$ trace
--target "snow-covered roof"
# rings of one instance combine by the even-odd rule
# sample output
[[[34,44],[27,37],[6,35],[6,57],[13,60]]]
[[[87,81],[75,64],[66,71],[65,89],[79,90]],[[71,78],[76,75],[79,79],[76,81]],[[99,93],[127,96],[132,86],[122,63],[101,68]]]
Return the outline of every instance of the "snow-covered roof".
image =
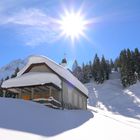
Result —
[[[30,56],[27,64],[17,75],[17,77],[19,77],[27,70],[30,65],[35,64],[41,63],[45,63],[56,73],[61,77],[69,82],[75,87],[78,89],[87,96],[88,96],[88,91],[86,87],[72,74],[69,70],[60,65],[48,58],[44,56],[31,56],[31,58]]]
[[[50,73],[33,72],[32,72],[27,73],[22,75],[19,75],[18,77],[7,80],[3,82],[2,87],[3,88],[19,87],[29,86],[36,85],[43,85],[47,83],[52,83],[58,87],[61,88],[61,80],[56,74]]]

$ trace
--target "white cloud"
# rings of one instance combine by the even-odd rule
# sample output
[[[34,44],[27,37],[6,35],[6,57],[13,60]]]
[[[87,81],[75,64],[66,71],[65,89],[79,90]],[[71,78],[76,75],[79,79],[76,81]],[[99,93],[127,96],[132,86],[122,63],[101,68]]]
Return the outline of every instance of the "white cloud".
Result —
[[[1,16],[0,25],[14,25],[14,28],[16,24],[16,28],[18,31],[19,35],[21,35],[22,39],[24,39],[26,45],[31,46],[36,46],[42,43],[46,43],[51,42],[55,40],[57,36],[57,26],[53,19],[53,18],[50,17],[46,15],[46,13],[38,9],[31,8],[29,9],[24,9],[19,12],[20,13],[15,13],[9,16],[10,15],[5,16]]]
[[[24,29],[21,30],[23,31],[22,34],[23,39],[24,37],[25,43],[27,46],[36,46],[43,43],[49,43],[54,41],[57,36],[55,31],[52,30],[54,29],[49,29],[43,26],[41,27],[27,27]]]

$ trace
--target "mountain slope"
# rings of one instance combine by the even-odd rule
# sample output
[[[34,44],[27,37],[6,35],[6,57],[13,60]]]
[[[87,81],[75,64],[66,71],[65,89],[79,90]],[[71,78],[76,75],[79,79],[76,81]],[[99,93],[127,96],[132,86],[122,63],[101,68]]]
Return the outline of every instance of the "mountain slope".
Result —
[[[105,83],[101,84],[97,84],[93,82],[86,84],[87,89],[88,87],[89,93],[89,105],[105,110],[107,110],[113,112],[117,114],[126,115],[124,116],[132,117],[140,119],[140,94],[139,90],[140,84],[139,82],[136,84],[124,89],[123,88],[121,85],[120,77],[118,72],[113,72],[110,76],[110,80],[105,81]]]
[[[4,79],[8,76],[11,77],[12,73],[13,75],[17,67],[20,69],[24,67],[27,62],[27,59],[21,60],[23,59],[18,59],[16,60],[15,60],[6,65],[1,68],[0,69],[0,80],[3,79]]]
[[[125,117],[118,115],[114,115],[106,111],[102,111],[96,108],[89,107],[87,111],[77,110],[57,110],[46,107],[40,104],[29,101],[19,100],[21,99],[0,98],[0,110],[1,114],[0,121],[0,139],[5,140],[32,140],[30,139],[37,140],[48,140],[46,139],[55,140],[63,140],[70,139],[83,140],[87,139],[104,140],[120,140],[124,139],[131,140],[139,140],[140,136],[140,121],[135,119]]]

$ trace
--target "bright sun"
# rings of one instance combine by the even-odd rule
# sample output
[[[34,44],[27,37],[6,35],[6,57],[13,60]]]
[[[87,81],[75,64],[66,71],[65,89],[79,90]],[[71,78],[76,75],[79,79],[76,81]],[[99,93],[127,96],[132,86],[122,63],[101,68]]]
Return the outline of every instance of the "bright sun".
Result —
[[[66,11],[64,16],[62,16],[60,22],[59,20],[60,26],[61,32],[62,32],[61,34],[65,36],[70,38],[73,42],[76,38],[77,39],[81,36],[85,36],[85,35],[84,31],[86,30],[87,22],[81,14],[80,12],[74,13],[76,12],[70,12]]]

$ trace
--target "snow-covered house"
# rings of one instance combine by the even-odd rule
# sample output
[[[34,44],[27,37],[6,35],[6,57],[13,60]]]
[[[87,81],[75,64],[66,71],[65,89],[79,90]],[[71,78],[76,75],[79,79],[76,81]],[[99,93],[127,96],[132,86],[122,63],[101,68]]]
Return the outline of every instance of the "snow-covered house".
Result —
[[[16,94],[16,98],[21,98],[21,99],[38,101],[42,99],[46,104],[45,100],[49,101],[52,101],[52,99],[62,106],[62,108],[75,109],[73,108],[80,109],[86,109],[87,107],[88,90],[86,88],[70,71],[63,66],[58,64],[46,57],[42,56],[31,56],[28,61],[28,62],[24,68],[20,70],[16,77],[5,81],[3,82],[2,87],[6,93],[6,91]]]

